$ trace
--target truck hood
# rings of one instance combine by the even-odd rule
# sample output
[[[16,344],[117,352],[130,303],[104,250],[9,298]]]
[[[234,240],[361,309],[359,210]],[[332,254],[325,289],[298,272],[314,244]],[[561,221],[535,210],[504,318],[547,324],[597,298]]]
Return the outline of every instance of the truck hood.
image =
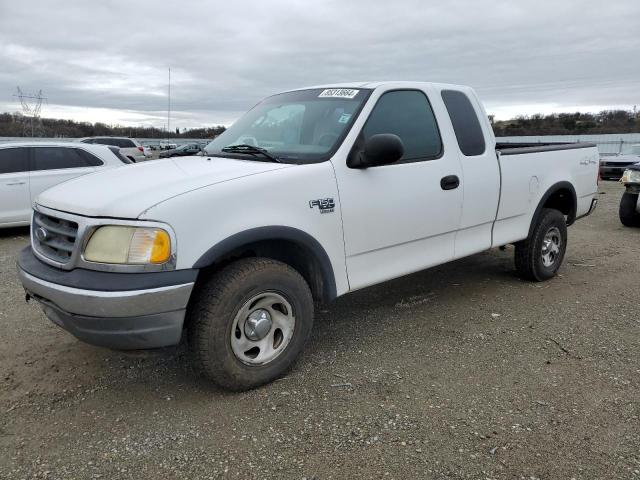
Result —
[[[40,194],[35,201],[39,205],[66,212],[95,217],[137,218],[147,209],[172,197],[215,184],[284,168],[290,168],[295,165],[212,157],[189,156],[150,161],[102,171],[74,179],[58,185]]]

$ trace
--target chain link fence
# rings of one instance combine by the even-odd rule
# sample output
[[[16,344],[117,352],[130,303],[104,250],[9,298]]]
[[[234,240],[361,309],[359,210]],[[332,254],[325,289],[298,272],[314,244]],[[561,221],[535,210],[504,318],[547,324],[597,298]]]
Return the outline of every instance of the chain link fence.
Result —
[[[630,154],[636,154],[640,155],[640,133],[631,133],[627,134],[612,134],[590,135],[563,135],[541,136],[521,136],[497,137],[497,141],[501,143],[536,143],[559,142],[587,142],[596,144],[601,155]]]

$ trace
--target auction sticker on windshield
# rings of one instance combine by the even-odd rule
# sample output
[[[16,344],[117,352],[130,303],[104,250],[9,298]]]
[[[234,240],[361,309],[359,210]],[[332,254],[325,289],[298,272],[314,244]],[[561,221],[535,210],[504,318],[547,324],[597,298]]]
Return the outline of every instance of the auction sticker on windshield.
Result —
[[[345,98],[352,99],[358,94],[359,90],[355,89],[324,89],[319,95],[320,98]]]

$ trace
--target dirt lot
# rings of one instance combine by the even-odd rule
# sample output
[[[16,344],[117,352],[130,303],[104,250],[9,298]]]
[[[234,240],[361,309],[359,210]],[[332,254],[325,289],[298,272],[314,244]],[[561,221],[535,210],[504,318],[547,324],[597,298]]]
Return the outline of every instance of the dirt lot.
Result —
[[[47,321],[37,305],[27,304],[14,272],[15,255],[28,242],[26,230],[0,232],[0,477],[10,479],[35,478],[65,479],[174,478],[396,478],[532,478],[549,479],[640,478],[640,231],[621,227],[616,214],[622,187],[611,181],[601,186],[600,205],[595,213],[569,229],[569,249],[559,278],[538,285],[515,278],[512,266],[513,249],[486,253],[346,296],[318,313],[313,339],[302,359],[286,378],[257,390],[240,394],[227,394],[204,382],[191,370],[184,347],[153,353],[127,355],[82,344]]]

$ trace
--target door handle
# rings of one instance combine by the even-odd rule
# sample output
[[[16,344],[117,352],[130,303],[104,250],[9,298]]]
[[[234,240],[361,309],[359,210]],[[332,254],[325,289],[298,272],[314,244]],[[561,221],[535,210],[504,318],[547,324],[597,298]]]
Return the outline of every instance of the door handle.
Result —
[[[443,190],[450,190],[454,189],[458,187],[460,183],[458,176],[454,175],[450,175],[442,178],[440,182],[440,185]]]
[[[13,182],[5,184],[8,186],[12,186],[23,185],[27,183],[24,181],[20,181],[22,182]]]

